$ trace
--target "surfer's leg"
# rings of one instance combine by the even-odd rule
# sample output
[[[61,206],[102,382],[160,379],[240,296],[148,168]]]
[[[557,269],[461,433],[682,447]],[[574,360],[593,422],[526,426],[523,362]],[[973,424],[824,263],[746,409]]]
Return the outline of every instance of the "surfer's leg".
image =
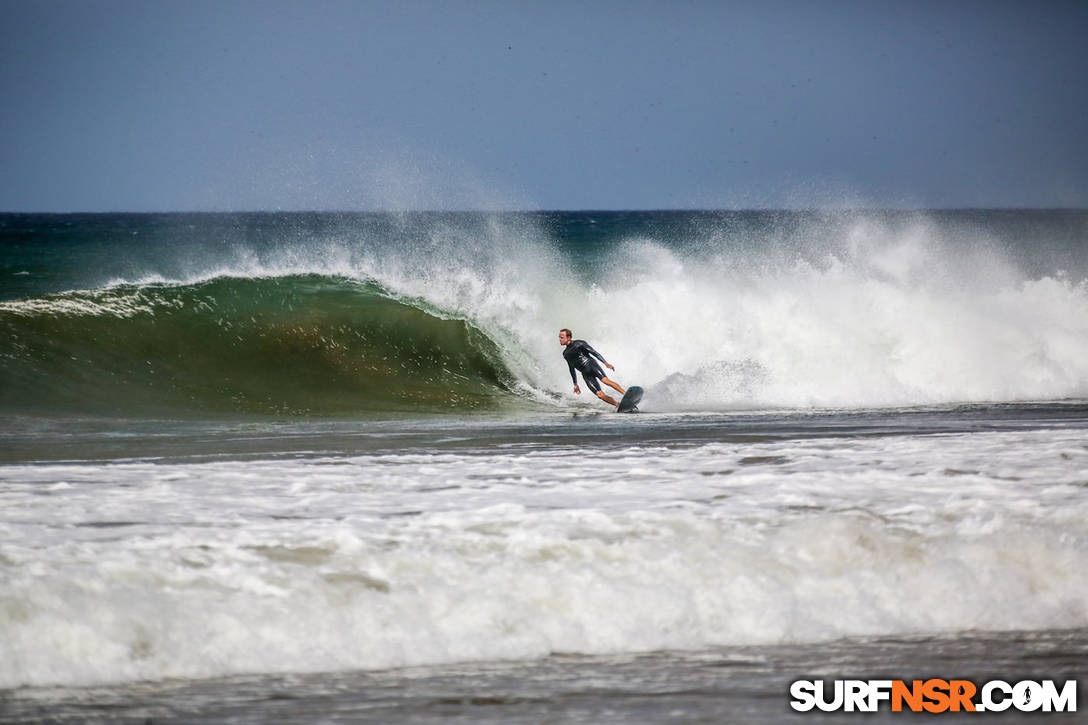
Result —
[[[582,375],[586,387],[596,394],[598,398],[613,405],[618,407],[618,403],[612,398],[603,392],[600,385],[603,376],[596,376],[591,372],[589,373],[583,372]]]
[[[606,377],[602,377],[600,381],[622,394],[626,392],[624,388],[623,388],[618,384]]]

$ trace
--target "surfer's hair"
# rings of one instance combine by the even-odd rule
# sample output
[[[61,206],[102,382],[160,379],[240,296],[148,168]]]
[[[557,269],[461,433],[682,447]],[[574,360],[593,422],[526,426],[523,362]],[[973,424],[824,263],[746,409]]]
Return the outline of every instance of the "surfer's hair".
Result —
[[[568,338],[572,338],[574,336],[573,335],[570,329],[566,328],[562,328],[559,333],[565,333]]]

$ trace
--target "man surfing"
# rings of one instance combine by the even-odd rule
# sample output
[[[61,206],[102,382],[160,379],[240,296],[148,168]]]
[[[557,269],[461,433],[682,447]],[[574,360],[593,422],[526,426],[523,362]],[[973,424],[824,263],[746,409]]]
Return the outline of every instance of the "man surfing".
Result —
[[[559,341],[565,348],[562,354],[567,361],[576,395],[581,393],[575,373],[576,369],[581,372],[584,383],[591,390],[602,400],[614,406],[618,406],[618,402],[601,390],[601,382],[622,394],[626,391],[619,385],[605,376],[604,372],[593,358],[596,358],[610,370],[615,370],[614,366],[610,364],[595,350],[583,340],[572,340],[572,333],[570,329],[564,328],[559,331]]]

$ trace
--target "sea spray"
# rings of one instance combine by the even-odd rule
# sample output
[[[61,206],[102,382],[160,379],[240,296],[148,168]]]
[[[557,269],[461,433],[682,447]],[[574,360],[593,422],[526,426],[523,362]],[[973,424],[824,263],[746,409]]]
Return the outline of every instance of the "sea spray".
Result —
[[[608,266],[614,273],[589,291],[592,309],[622,309],[625,313],[593,332],[596,343],[615,360],[633,360],[629,376],[661,389],[652,399],[657,409],[690,408],[703,410],[734,406],[865,406],[1082,397],[1088,393],[1088,283],[1063,273],[1037,279],[1025,278],[1001,253],[985,247],[957,246],[938,237],[926,226],[895,233],[862,221],[834,244],[821,243],[818,247],[766,245],[755,249],[703,249],[684,254],[654,241],[640,240],[620,245]]]

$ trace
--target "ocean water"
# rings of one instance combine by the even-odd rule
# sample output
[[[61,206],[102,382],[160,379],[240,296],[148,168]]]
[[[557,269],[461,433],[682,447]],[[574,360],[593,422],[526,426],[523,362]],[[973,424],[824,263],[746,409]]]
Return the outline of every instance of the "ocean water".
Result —
[[[1088,211],[40,215],[0,215],[0,721],[465,722],[774,722],[804,719],[789,709],[788,682],[813,676],[1084,679],[1088,672]],[[615,380],[647,389],[639,415],[616,415],[589,394],[574,395],[556,336],[561,326],[588,340],[616,366]]]

